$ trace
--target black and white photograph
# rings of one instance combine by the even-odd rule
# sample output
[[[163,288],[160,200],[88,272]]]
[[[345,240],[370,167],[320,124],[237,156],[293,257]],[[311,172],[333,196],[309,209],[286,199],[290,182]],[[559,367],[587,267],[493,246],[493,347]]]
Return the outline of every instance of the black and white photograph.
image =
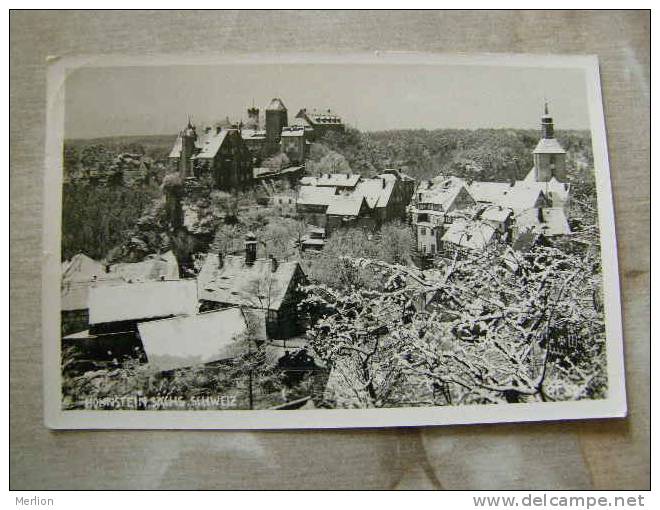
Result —
[[[55,59],[50,66],[47,156],[45,189],[44,344],[46,425],[55,428],[299,428],[391,426],[620,417],[626,414],[616,241],[597,57],[499,56],[382,55],[280,57],[251,55],[231,57]]]

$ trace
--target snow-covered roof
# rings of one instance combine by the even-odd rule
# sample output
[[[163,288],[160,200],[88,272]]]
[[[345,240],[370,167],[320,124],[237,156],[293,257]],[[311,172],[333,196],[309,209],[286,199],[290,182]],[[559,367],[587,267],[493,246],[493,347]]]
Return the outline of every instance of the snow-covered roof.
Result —
[[[240,306],[277,310],[281,307],[291,283],[297,271],[302,271],[298,262],[279,262],[273,272],[273,261],[269,259],[256,259],[252,265],[245,264],[245,257],[229,255],[223,257],[222,267],[219,267],[219,258],[217,254],[208,254],[197,279],[197,290],[199,299]]]
[[[388,174],[379,174],[376,178],[370,179],[365,179],[359,182],[354,193],[360,194],[365,197],[370,208],[383,207],[387,207],[397,179],[396,175]]]
[[[224,310],[160,320],[138,323],[138,330],[149,364],[161,370],[169,370],[233,358],[241,354],[246,348],[236,341],[248,333],[248,328],[245,316],[239,308],[230,308]]]
[[[358,192],[356,192],[349,195],[338,195],[334,197],[330,203],[326,212],[327,215],[348,216],[358,216],[366,200],[364,196]]]
[[[87,280],[75,278],[76,279],[63,279],[61,285],[61,311],[71,311],[88,309],[89,305],[89,288],[93,285],[99,286],[102,285],[119,285],[125,283],[120,277],[101,272],[94,281],[92,276]]]
[[[487,221],[491,221],[499,223],[506,221],[509,216],[513,214],[511,209],[500,206],[489,206],[483,211],[481,215],[481,219]]]
[[[298,193],[297,204],[302,205],[323,205],[328,206],[336,195],[336,188],[330,187],[304,186],[300,186]]]
[[[214,158],[224,141],[229,131],[228,129],[221,129],[219,133],[212,129],[198,135],[195,141],[195,147],[198,153],[192,157],[196,159],[210,159]],[[169,155],[170,158],[179,158],[182,150],[182,140],[181,135],[178,135]]]
[[[545,194],[539,189],[533,187],[515,186],[508,189],[497,203],[503,207],[509,208],[517,212],[527,209],[537,207],[544,205],[545,199]]]
[[[265,140],[266,136],[266,130],[259,130],[247,128],[243,128],[241,131],[241,137],[245,140]]]
[[[541,138],[533,152],[534,154],[541,153],[547,153],[562,154],[567,153],[555,138]]]
[[[459,221],[452,224],[440,240],[444,242],[448,242],[463,248],[478,250],[484,249],[494,238],[495,230],[492,226],[486,223],[478,222]]]
[[[114,285],[120,285],[130,282],[141,282],[161,279],[162,276],[167,280],[179,280],[179,272],[177,260],[173,253],[170,251],[164,254],[148,256],[144,261],[135,263],[121,263],[110,266],[108,272],[105,265],[81,253],[73,257],[71,261],[63,263],[63,268],[61,288],[61,311],[83,310],[89,308],[89,286]]]
[[[195,281],[191,280],[179,280],[177,281],[157,281],[117,285],[109,285],[91,286],[89,293],[89,324],[94,324],[145,319],[195,313],[197,309],[197,291]]]
[[[145,260],[135,263],[121,263],[115,264],[110,267],[109,275],[119,277],[125,281],[133,283],[159,279],[163,278],[167,280],[179,280],[179,269],[176,257],[171,250],[163,254],[159,254],[149,255]]]
[[[62,280],[72,282],[91,281],[94,276],[99,278],[106,273],[104,264],[91,258],[83,253],[78,253],[69,261],[63,261]]]
[[[511,187],[510,183],[500,182],[495,182],[475,181],[468,188],[468,190],[472,196],[477,202],[498,203],[506,191]]]
[[[562,235],[569,235],[571,232],[565,212],[562,207],[553,207],[549,208],[540,208],[523,211],[515,217],[515,222],[519,232],[529,231],[530,230],[538,234],[542,234],[547,237]]]
[[[199,151],[193,158],[196,159],[213,159],[220,149],[229,132],[227,129],[222,129],[218,134],[212,130],[204,133],[199,136],[195,144]]]
[[[352,188],[356,186],[360,180],[361,176],[359,174],[345,173],[335,173],[333,174],[323,174],[319,177],[309,176],[304,177],[301,181],[301,184],[320,186],[347,187]]]
[[[518,187],[527,187],[541,190],[550,200],[553,206],[562,206],[569,199],[571,188],[570,183],[558,181],[554,176],[548,181],[536,181],[536,175],[535,168],[532,168],[523,181],[516,181],[515,186]]]
[[[301,137],[305,135],[305,131],[304,127],[300,126],[290,126],[282,128],[281,137]]]

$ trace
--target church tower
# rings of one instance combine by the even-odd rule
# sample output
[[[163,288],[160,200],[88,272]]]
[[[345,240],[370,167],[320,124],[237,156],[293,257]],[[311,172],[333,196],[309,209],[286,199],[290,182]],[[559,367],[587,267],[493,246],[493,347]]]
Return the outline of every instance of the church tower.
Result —
[[[192,156],[194,155],[195,145],[197,138],[195,127],[191,123],[190,117],[189,116],[187,127],[180,133],[181,141],[181,152],[179,160],[179,174],[184,179],[192,174]]]
[[[566,181],[566,152],[561,146],[554,136],[554,128],[553,119],[550,115],[546,101],[543,115],[541,119],[541,138],[533,152],[534,164],[534,180],[538,182],[549,182],[553,177],[557,180],[562,182]]]

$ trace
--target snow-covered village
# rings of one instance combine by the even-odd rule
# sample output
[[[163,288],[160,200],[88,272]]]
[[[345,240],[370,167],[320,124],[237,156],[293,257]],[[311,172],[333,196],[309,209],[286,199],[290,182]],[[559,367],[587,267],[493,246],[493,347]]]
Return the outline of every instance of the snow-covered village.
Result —
[[[242,117],[203,124],[193,116],[181,119],[179,134],[65,140],[62,233],[61,327],[63,409],[314,409],[468,405],[600,399],[607,395],[605,334],[597,206],[590,132],[562,128],[562,118],[553,118],[553,101],[526,113],[537,129],[411,129],[368,131],[351,126],[331,105],[303,105],[289,112],[287,97],[275,97],[261,106],[249,105]]]

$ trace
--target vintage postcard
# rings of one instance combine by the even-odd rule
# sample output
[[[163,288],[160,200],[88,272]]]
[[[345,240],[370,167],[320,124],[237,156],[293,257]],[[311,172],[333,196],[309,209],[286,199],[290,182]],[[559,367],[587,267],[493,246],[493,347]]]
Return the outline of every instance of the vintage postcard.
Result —
[[[53,58],[50,63],[45,184],[43,315],[45,421],[52,428],[202,428],[235,429],[370,427],[623,417],[626,413],[621,317],[613,209],[597,57],[585,56],[480,55],[466,56],[379,53],[371,55],[280,55]]]

